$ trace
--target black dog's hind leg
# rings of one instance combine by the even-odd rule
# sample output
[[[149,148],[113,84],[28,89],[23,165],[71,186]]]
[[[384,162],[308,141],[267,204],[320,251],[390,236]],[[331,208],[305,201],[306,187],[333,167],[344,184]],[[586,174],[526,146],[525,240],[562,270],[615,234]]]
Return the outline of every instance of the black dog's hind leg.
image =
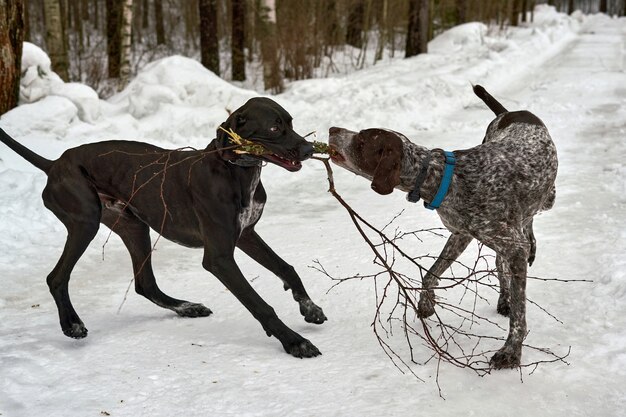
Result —
[[[318,324],[322,324],[327,319],[323,312],[323,310],[312,301],[307,293],[299,276],[293,267],[286,262],[270,248],[254,230],[248,229],[242,233],[237,245],[241,250],[261,265],[276,275],[283,281],[285,290],[292,289],[293,299],[299,303],[301,313],[307,322]]]
[[[102,213],[102,222],[114,232],[120,236],[131,257],[134,274],[136,292],[161,307],[169,309],[184,317],[199,317],[211,315],[211,310],[201,304],[173,298],[163,293],[157,285],[152,268],[151,259],[152,250],[148,226],[130,213],[105,208]]]
[[[100,210],[100,202],[95,191],[80,172],[70,172],[71,177],[65,173],[65,179],[60,179],[52,170],[49,176],[48,184],[42,193],[45,206],[53,212],[66,226],[68,234],[63,252],[58,262],[47,278],[47,283],[57,306],[62,331],[66,336],[74,338],[84,338],[88,332],[72,305],[69,295],[68,286],[71,273],[75,265],[95,236],[99,228]]]
[[[437,286],[439,278],[461,254],[467,247],[473,238],[469,235],[461,234],[456,233],[450,236],[437,260],[433,264],[424,278],[422,283],[423,291],[421,292],[418,304],[418,313],[419,317],[424,318],[428,317],[434,314],[435,296],[432,288]]]

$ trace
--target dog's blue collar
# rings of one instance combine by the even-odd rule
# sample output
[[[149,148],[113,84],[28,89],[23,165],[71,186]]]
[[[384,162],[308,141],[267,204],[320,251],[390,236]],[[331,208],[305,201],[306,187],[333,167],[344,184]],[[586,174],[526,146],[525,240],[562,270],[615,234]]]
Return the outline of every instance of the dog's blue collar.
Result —
[[[454,171],[456,160],[453,152],[449,151],[444,151],[445,159],[445,166],[443,176],[438,190],[434,198],[430,203],[424,202],[425,208],[432,210],[439,208],[443,201],[446,195],[451,182]],[[422,169],[418,175],[415,187],[407,196],[408,201],[416,203],[415,202],[419,201],[420,197],[419,191],[423,181],[425,180],[427,170],[430,160],[430,153],[427,158],[423,163]]]
[[[453,152],[449,151],[444,151],[445,156],[446,158],[445,163],[445,167],[442,179],[438,190],[436,194],[431,203],[424,202],[425,208],[432,210],[439,208],[443,201],[446,195],[451,182],[454,171],[456,160]]]

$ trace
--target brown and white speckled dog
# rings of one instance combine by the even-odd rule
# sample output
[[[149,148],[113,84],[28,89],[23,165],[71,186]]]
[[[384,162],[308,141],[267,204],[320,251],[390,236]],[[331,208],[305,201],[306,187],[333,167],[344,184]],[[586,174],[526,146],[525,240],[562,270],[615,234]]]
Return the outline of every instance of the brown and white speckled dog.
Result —
[[[509,112],[480,86],[475,86],[474,91],[498,116],[488,126],[483,143],[470,149],[454,151],[456,162],[449,189],[437,212],[446,228],[452,233],[439,257],[424,278],[418,313],[422,318],[434,314],[435,299],[433,289],[437,286],[438,279],[474,238],[496,251],[500,293],[497,312],[510,318],[509,335],[504,345],[491,359],[492,368],[512,368],[520,365],[522,344],[527,332],[525,313],[527,265],[533,263],[535,247],[532,225],[534,215],[553,206],[555,198],[555,182],[558,166],[556,149],[546,128],[539,118],[527,111]],[[357,133],[345,129],[332,127],[329,136],[330,147],[335,151],[332,159],[334,163],[372,181],[371,188],[379,194],[390,194],[394,188],[407,192],[414,191],[419,173],[424,170],[424,176],[418,191],[425,202],[431,203],[442,181],[446,158],[442,149],[429,149],[412,143],[400,133],[382,129],[367,129]]]

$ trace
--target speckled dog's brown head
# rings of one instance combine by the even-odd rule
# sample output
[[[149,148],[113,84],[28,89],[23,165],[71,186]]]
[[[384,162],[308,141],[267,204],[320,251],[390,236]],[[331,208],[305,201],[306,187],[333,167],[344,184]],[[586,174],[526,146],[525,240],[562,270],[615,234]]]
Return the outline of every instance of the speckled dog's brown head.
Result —
[[[400,185],[400,176],[403,153],[403,143],[398,133],[376,128],[363,130],[359,132],[354,132],[343,128],[331,127],[329,131],[329,143],[332,150],[330,159],[336,164],[356,174],[371,180],[371,188],[378,193],[384,195],[390,194],[396,186]]]

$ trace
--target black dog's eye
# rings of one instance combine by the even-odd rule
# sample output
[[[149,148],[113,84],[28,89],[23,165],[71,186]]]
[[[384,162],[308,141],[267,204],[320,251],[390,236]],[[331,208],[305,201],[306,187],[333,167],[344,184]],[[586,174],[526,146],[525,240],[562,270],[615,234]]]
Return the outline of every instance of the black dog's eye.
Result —
[[[271,132],[275,132],[274,133],[279,131],[279,127],[275,125],[273,126],[269,129]]]

